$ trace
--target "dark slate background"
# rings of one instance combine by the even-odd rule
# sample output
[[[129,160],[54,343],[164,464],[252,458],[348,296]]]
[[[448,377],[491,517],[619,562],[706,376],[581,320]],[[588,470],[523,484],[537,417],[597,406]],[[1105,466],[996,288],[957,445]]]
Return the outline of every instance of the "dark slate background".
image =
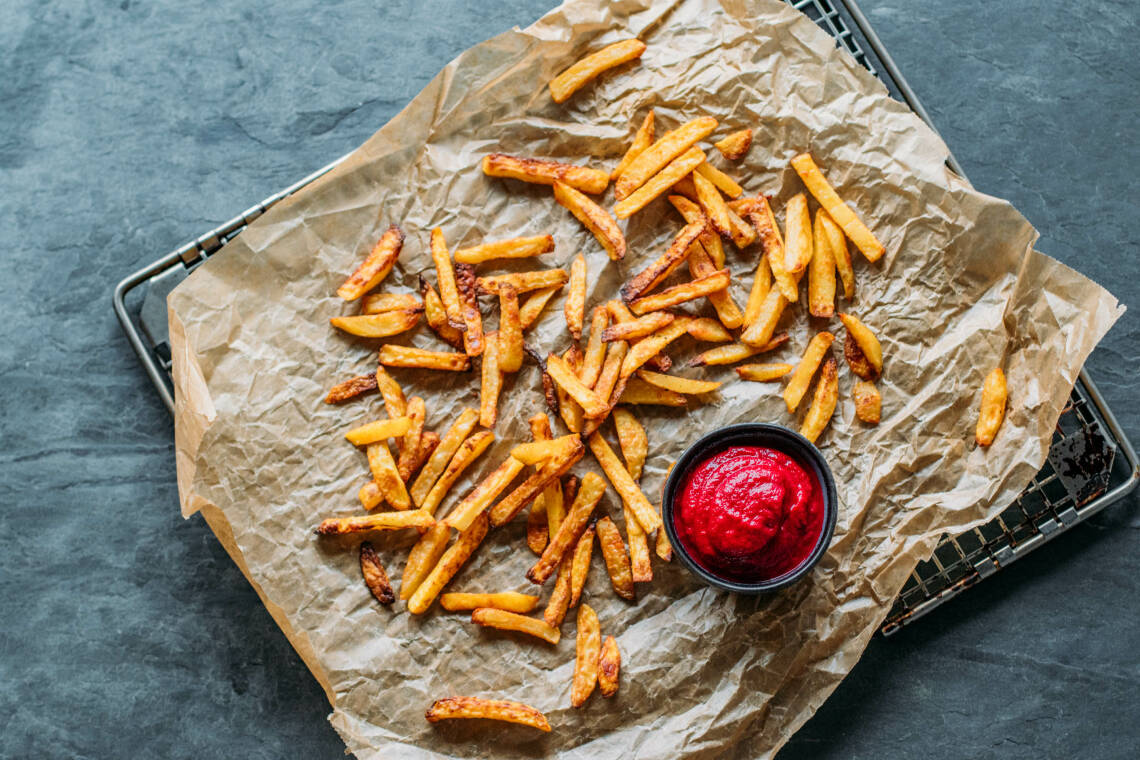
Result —
[[[109,293],[124,275],[356,146],[399,110],[449,59],[479,40],[541,16],[549,1],[501,0],[476,11],[457,0],[234,3],[71,0],[7,0],[0,7],[0,740],[3,757],[341,757],[342,744],[327,722],[325,697],[200,518],[182,521],[177,509],[171,423],[112,318]],[[877,639],[845,683],[780,758],[983,757],[1133,758],[1140,741],[1139,518],[1135,496],[1060,539],[889,641]],[[1108,286],[1128,305],[1140,304],[1137,234],[1140,6],[1127,0],[1057,3],[1038,0],[864,0],[865,10],[977,187],[1012,201],[1042,232],[1041,248]],[[1089,367],[1127,431],[1140,436],[1136,397],[1138,318],[1130,311],[1091,358]]]

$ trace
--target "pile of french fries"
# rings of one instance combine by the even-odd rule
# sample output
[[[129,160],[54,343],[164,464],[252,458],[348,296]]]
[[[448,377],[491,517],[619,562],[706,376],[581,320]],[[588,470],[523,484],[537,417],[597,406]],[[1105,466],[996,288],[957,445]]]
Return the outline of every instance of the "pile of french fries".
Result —
[[[613,635],[602,641],[598,615],[582,600],[596,539],[615,595],[634,602],[637,584],[653,580],[650,545],[663,562],[673,555],[658,511],[637,485],[648,454],[648,435],[630,407],[645,404],[682,407],[716,391],[722,383],[669,373],[676,364],[667,352],[683,337],[717,345],[693,356],[688,367],[732,365],[741,380],[770,382],[789,375],[783,394],[788,413],[795,414],[818,376],[800,431],[816,442],[833,416],[839,395],[833,332],[820,328],[796,363],[739,363],[780,349],[789,337],[778,329],[801,301],[801,281],[807,276],[805,307],[815,326],[836,316],[845,328],[844,358],[858,381],[852,389],[858,420],[875,425],[881,418],[881,398],[875,383],[883,371],[883,351],[875,332],[851,313],[836,311],[838,281],[848,302],[855,298],[856,280],[848,240],[872,263],[884,255],[883,245],[836,192],[808,152],[790,161],[806,189],[787,200],[782,230],[768,196],[747,197],[739,183],[712,163],[700,144],[721,126],[713,118],[701,115],[657,137],[655,113],[650,110],[613,171],[530,157],[490,154],[481,161],[485,175],[551,186],[553,199],[580,221],[614,262],[632,255],[618,220],[630,218],[664,195],[684,223],[666,248],[629,278],[614,299],[587,308],[587,258],[578,254],[568,269],[535,269],[504,275],[475,270],[502,260],[528,259],[555,250],[552,235],[498,240],[452,251],[439,227],[429,233],[436,283],[421,275],[419,294],[373,293],[393,268],[406,238],[393,224],[337,293],[346,301],[361,301],[360,315],[333,317],[332,326],[363,338],[387,338],[415,328],[421,316],[449,350],[427,350],[391,344],[379,346],[377,372],[345,380],[328,392],[327,403],[340,403],[378,390],[387,416],[349,429],[345,438],[364,450],[371,476],[357,496],[368,514],[324,520],[316,530],[322,536],[413,528],[421,534],[404,563],[399,595],[413,615],[426,613],[438,597],[444,610],[470,612],[471,623],[515,632],[557,646],[567,611],[577,606],[576,659],[569,702],[582,707],[597,685],[607,698],[618,690],[621,655]],[[528,509],[526,543],[537,558],[525,577],[539,588],[554,580],[541,617],[533,617],[541,596],[514,592],[442,592],[491,532]],[[567,431],[558,436],[543,412],[529,418],[531,441],[519,442],[465,496],[449,504],[452,487],[491,445],[505,376],[518,372],[528,357],[541,368],[542,390],[550,411]],[[480,406],[464,410],[441,435],[426,429],[427,411],[421,396],[407,398],[388,368],[466,372],[479,360]],[[488,717],[551,730],[544,715],[526,704],[470,697],[437,700],[427,711],[427,720]],[[607,69],[640,58],[646,45],[628,39],[590,55],[550,82],[551,95],[560,104]],[[523,338],[563,287],[567,347],[559,351],[528,346]],[[359,555],[366,586],[381,605],[397,598],[372,543],[363,542]],[[732,298],[728,245],[757,262],[743,309]],[[713,144],[726,161],[742,160],[752,144],[752,130],[742,128]],[[609,482],[621,498],[625,532],[599,505]],[[481,298],[498,304],[497,330],[485,330]],[[588,450],[602,473],[570,474]],[[678,310],[703,299],[710,304],[709,317]],[[621,457],[603,435],[603,424],[612,419]],[[613,182],[615,203],[608,210],[596,200]],[[687,264],[689,278],[667,284]]]

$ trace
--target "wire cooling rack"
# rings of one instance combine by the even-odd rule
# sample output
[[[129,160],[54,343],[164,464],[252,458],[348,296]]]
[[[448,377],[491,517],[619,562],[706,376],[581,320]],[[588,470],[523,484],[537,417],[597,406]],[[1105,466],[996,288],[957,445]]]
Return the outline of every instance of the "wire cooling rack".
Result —
[[[921,562],[909,578],[880,630],[887,636],[1126,495],[1140,482],[1136,453],[1087,373],[1083,369],[1057,424],[1047,462],[1016,501],[990,522],[955,536],[944,536],[929,561]],[[342,157],[125,278],[113,291],[113,308],[131,345],[166,406],[173,414],[174,404],[165,297],[199,264],[214,254],[271,207],[335,167]],[[829,33],[845,49],[933,128],[931,119],[853,0],[784,0]],[[965,174],[951,155],[947,165],[961,176]]]

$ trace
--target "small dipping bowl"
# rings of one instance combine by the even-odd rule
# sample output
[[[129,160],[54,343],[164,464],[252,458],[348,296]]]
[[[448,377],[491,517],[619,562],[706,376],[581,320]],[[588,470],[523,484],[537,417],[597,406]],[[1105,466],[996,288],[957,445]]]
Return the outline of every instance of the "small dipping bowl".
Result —
[[[791,585],[808,574],[822,557],[831,542],[837,517],[837,496],[833,475],[821,452],[803,436],[783,426],[764,423],[742,423],[720,428],[704,436],[687,448],[677,461],[665,484],[662,502],[662,518],[665,531],[674,551],[688,570],[710,585],[741,594],[757,594],[775,591]],[[776,577],[763,579],[752,582],[723,577],[698,562],[690,553],[677,531],[675,523],[675,502],[680,499],[682,489],[694,467],[733,446],[762,446],[781,452],[792,458],[813,476],[821,492],[823,507],[822,528],[812,552],[794,568]]]

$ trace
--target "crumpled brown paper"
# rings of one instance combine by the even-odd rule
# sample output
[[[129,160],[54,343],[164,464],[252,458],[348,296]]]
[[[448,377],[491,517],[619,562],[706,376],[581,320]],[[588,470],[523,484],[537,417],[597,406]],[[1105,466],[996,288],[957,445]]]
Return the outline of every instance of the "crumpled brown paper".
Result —
[[[169,299],[176,388],[178,474],[184,514],[201,510],[330,696],[335,727],[359,757],[638,757],[771,756],[852,668],[914,565],[931,552],[939,536],[988,519],[1014,498],[1044,461],[1056,418],[1086,356],[1122,311],[1109,292],[1031,248],[1037,234],[1008,203],[980,194],[946,169],[944,143],[811,22],[779,2],[584,0],[560,7],[526,30],[513,30],[465,52],[339,168],[273,209],[191,276]],[[626,225],[631,254],[616,264],[543,187],[483,177],[478,159],[494,150],[613,167],[649,107],[656,108],[660,131],[704,113],[721,120],[718,136],[747,125],[755,130],[755,146],[739,166],[715,160],[752,193],[772,193],[777,210],[801,187],[787,161],[807,149],[888,248],[878,265],[856,258],[858,296],[840,308],[859,314],[884,344],[883,422],[873,429],[854,420],[850,374],[841,360],[841,406],[819,443],[835,471],[842,507],[832,547],[811,578],[773,597],[737,597],[700,585],[676,564],[657,563],[635,606],[615,597],[597,557],[585,596],[624,654],[621,691],[610,701],[596,695],[583,710],[568,707],[575,625],[568,620],[559,646],[477,629],[463,616],[434,611],[420,618],[376,605],[361,581],[356,551],[316,539],[311,530],[323,517],[359,513],[355,492],[368,476],[365,459],[342,439],[346,427],[384,415],[377,396],[333,408],[321,402],[331,384],[374,367],[376,345],[331,330],[328,317],[351,312],[333,293],[389,222],[399,223],[409,237],[384,291],[414,291],[417,273],[431,268],[427,230],[441,225],[452,247],[511,236],[553,233],[558,247],[541,264],[566,266],[579,249],[589,257],[591,306],[612,297],[621,282],[659,252],[682,222],[661,200]],[[728,380],[717,398],[685,410],[637,408],[652,441],[642,487],[655,500],[669,465],[689,442],[717,426],[748,419],[789,423],[777,385],[736,382],[730,367],[683,373]],[[434,699],[456,693],[522,700],[546,712],[555,730],[547,736],[513,726],[428,725],[422,712]],[[450,587],[463,590],[532,590],[522,574],[532,562],[520,521],[493,534]],[[632,34],[650,45],[640,63],[607,75],[562,106],[552,103],[545,83],[581,54]],[[453,492],[453,501],[502,459],[512,442],[527,439],[525,418],[542,408],[537,369],[530,365],[506,383],[495,445]],[[426,397],[430,427],[442,432],[463,406],[478,404],[478,375],[393,370],[408,393]],[[996,365],[1005,365],[1012,394],[1008,417],[993,447],[980,450],[972,441],[981,379]],[[526,339],[546,351],[568,344],[558,300]],[[813,331],[839,324],[807,319],[797,306],[788,345],[772,358],[794,363]],[[744,303],[758,251],[728,249],[735,297]],[[378,541],[390,573],[398,579],[411,535]],[[424,327],[409,338],[414,345],[443,347]],[[621,506],[611,488],[604,504],[620,523]],[[670,352],[684,360],[696,350],[687,338]],[[597,468],[589,456],[576,469]]]

